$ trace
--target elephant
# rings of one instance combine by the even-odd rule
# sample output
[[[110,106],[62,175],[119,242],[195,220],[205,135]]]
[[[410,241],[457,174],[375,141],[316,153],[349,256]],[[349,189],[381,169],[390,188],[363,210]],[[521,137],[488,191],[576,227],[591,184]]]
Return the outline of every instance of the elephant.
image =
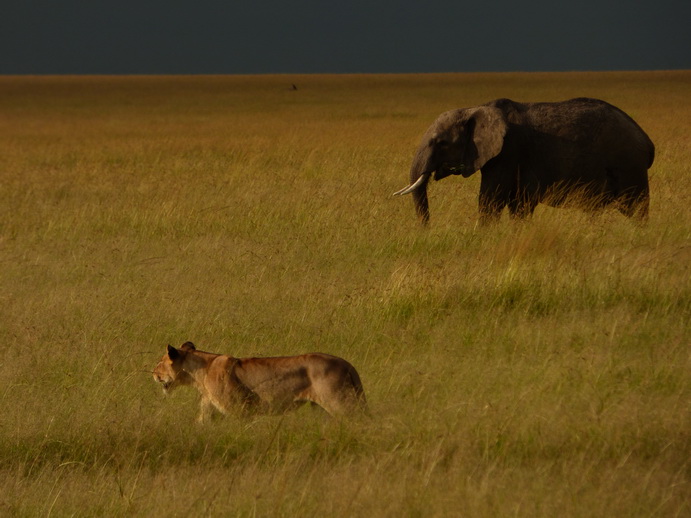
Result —
[[[648,170],[654,161],[654,144],[637,123],[622,110],[602,100],[587,98],[578,98],[560,102],[521,103],[506,99],[498,99],[479,106],[448,111],[441,114],[425,133],[412,161],[409,185],[393,195],[412,194],[416,211],[423,224],[429,223],[427,185],[433,174],[435,180],[459,174],[467,178],[480,169],[479,217],[482,224],[498,220],[505,206],[512,218],[524,218],[531,215],[539,202],[555,207],[573,205],[592,210],[614,204],[624,215],[645,220],[648,214],[649,200]]]

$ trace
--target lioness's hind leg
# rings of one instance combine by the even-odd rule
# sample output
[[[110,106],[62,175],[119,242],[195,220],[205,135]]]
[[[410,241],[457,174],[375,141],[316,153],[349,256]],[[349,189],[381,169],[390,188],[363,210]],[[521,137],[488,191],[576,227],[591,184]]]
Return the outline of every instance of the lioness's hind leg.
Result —
[[[318,382],[316,388],[314,384],[313,384],[296,395],[295,402],[309,402],[311,407],[319,407],[334,417],[334,413],[330,407],[328,397],[323,397],[323,391],[319,387]]]
[[[317,386],[314,391],[312,400],[320,406],[333,417],[340,417],[360,412],[367,412],[367,406],[364,397],[364,393],[359,392],[356,388],[347,383],[336,385],[336,386],[326,383]]]

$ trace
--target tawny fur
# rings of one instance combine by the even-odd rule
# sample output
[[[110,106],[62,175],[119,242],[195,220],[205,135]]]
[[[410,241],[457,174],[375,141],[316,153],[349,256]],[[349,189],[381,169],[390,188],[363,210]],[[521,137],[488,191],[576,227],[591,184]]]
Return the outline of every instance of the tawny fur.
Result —
[[[278,413],[294,409],[307,402],[311,402],[321,407],[333,416],[342,416],[359,410],[366,411],[366,400],[360,378],[354,367],[344,359],[323,353],[313,353],[296,356],[255,358],[235,358],[231,356],[198,351],[191,342],[187,342],[177,349],[169,345],[167,351],[153,371],[154,380],[161,383],[166,394],[178,386],[190,385],[196,388],[201,396],[201,405],[198,420],[203,421],[208,418],[213,408],[224,414],[252,411]]]

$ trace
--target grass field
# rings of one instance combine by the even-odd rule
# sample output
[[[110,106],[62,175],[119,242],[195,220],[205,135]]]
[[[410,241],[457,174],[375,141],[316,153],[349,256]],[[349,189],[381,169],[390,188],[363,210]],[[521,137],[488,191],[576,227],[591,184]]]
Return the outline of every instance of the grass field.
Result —
[[[0,516],[369,516],[684,517],[691,513],[691,72],[370,76],[156,77],[0,77],[0,404]],[[651,213],[648,225],[638,226],[612,210],[597,215],[539,207],[531,221],[476,228],[479,177],[449,179],[430,186],[431,228],[420,229],[410,200],[389,195],[407,184],[410,161],[422,133],[441,111],[507,97],[522,101],[560,100],[578,96],[601,97],[634,116],[656,144],[656,160],[651,170]],[[190,340],[202,349],[239,356],[327,352],[347,358],[361,373],[373,419],[335,422],[309,407],[283,417],[224,418],[196,425],[197,395],[183,389],[164,399],[150,372],[168,345]]]

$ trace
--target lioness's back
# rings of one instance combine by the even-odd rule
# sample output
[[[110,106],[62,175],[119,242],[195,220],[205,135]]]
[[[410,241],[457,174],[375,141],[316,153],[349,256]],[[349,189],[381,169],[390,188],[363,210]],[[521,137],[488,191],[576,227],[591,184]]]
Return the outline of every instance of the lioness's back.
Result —
[[[304,380],[306,385],[300,395],[305,399],[317,403],[333,415],[350,413],[357,409],[366,410],[367,404],[362,383],[359,374],[353,365],[343,358],[324,353],[308,353],[299,356],[259,358],[244,359],[243,363],[251,361],[258,365],[262,365],[272,370],[278,366],[284,373]]]

